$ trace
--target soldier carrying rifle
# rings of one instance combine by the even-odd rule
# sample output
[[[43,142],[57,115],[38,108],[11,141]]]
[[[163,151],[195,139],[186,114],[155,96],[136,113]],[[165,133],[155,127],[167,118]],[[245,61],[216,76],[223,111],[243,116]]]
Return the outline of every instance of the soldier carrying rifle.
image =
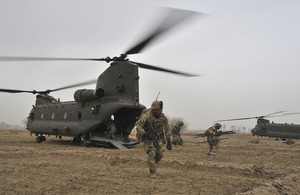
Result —
[[[144,142],[144,149],[148,156],[148,164],[150,172],[150,177],[155,179],[157,170],[156,169],[156,165],[163,157],[164,148],[167,143],[166,149],[170,150],[172,149],[171,140],[171,134],[169,125],[167,117],[162,113],[163,105],[163,101],[154,101],[151,106],[151,109],[147,110],[144,114],[142,114],[140,118],[136,124],[137,138],[139,142]]]
[[[183,139],[181,137],[180,133],[182,128],[184,124],[182,121],[179,121],[173,126],[172,131],[172,144],[176,146],[178,145],[182,146],[183,144]]]
[[[223,126],[219,123],[216,123],[215,125],[206,130],[205,134],[207,135],[207,140],[209,147],[209,149],[207,153],[208,157],[209,155],[213,155],[215,156],[214,152],[213,154],[212,151],[214,146],[216,146],[218,149],[219,138],[218,140],[219,136],[217,135],[217,131]]]

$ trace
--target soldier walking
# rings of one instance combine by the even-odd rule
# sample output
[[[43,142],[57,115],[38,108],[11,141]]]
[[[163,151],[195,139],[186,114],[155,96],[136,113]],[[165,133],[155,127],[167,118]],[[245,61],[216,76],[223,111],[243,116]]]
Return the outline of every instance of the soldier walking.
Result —
[[[167,117],[162,113],[163,105],[163,101],[154,101],[151,106],[151,109],[147,110],[136,123],[137,140],[144,143],[144,149],[147,155],[149,169],[151,178],[155,178],[157,170],[155,165],[163,158],[164,148],[167,142],[167,149],[170,150],[172,149],[171,140],[170,141],[171,135],[170,129]]]
[[[172,144],[176,146],[178,145],[182,146],[183,142],[183,139],[182,139],[180,134],[181,130],[182,126],[183,128],[184,123],[181,121],[179,121],[173,126],[172,131]]]
[[[117,130],[114,122],[112,119],[110,119],[105,122],[104,123],[106,126],[105,136],[108,138],[114,139],[115,137],[114,133],[115,134]]]
[[[207,140],[209,147],[209,149],[207,153],[208,157],[209,155],[213,155],[215,156],[214,152],[213,154],[212,151],[214,146],[218,146],[219,141],[218,137],[220,136],[216,136],[217,131],[223,126],[219,123],[216,123],[215,125],[207,129],[205,133],[207,136]]]

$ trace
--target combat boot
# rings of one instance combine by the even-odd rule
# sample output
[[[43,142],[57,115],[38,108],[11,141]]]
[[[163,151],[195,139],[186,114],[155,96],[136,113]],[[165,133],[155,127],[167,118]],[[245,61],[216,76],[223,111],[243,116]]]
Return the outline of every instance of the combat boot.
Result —
[[[150,172],[150,178],[155,179],[156,177],[156,173],[151,171]]]
[[[217,155],[212,152],[209,152],[208,151],[207,156],[213,155],[211,156],[215,156]]]

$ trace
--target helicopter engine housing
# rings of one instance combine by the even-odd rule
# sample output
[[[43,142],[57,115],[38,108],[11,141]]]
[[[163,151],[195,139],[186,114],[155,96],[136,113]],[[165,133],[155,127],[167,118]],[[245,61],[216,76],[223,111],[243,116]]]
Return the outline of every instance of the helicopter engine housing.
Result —
[[[91,89],[81,89],[76,91],[75,90],[74,97],[75,101],[79,103],[82,103],[92,101],[97,99],[98,98],[96,92],[95,94],[95,90]]]

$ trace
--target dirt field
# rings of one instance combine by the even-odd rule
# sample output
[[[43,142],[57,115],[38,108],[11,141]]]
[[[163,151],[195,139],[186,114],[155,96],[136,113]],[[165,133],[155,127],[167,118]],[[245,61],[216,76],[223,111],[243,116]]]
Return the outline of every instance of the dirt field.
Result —
[[[255,138],[246,134],[224,136],[221,138],[230,138],[221,141],[219,149],[215,152],[218,156],[206,156],[208,147],[206,143],[196,144],[201,139],[188,135],[183,135],[184,143],[183,147],[177,147],[170,151],[165,150],[165,156],[158,166],[158,176],[155,180],[150,178],[146,160],[146,155],[141,144],[130,150],[121,150],[91,147],[85,148],[73,145],[70,138],[57,139],[53,136],[47,138],[47,142],[35,143],[35,136],[31,137],[27,131],[8,131],[0,130],[0,189],[1,194],[137,194],[271,194],[300,194],[300,140],[296,140],[295,144],[290,146],[272,139],[263,138],[259,144],[254,143]]]

